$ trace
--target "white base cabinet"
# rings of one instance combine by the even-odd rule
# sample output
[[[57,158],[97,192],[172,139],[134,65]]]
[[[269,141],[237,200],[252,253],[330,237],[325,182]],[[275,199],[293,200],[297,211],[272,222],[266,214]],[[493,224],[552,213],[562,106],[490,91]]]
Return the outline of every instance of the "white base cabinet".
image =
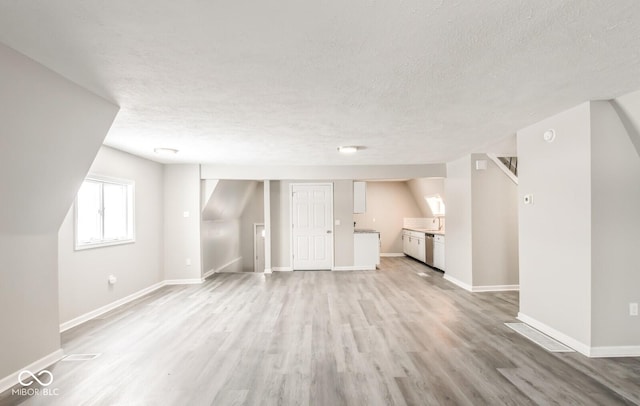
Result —
[[[434,267],[439,269],[443,271],[445,270],[445,241],[444,236],[440,235],[434,235]]]
[[[354,235],[354,267],[361,269],[368,269],[375,270],[376,266],[380,264],[380,234],[377,232],[356,232]]]
[[[403,252],[407,255],[412,257],[424,263],[426,259],[425,238],[425,233],[415,231],[403,230],[402,241],[403,239]]]

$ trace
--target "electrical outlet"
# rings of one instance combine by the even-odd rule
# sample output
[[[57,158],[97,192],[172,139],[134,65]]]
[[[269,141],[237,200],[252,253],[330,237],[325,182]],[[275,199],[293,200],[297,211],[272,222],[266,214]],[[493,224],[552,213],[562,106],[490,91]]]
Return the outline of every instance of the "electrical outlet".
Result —
[[[190,258],[186,258],[185,263],[186,266],[190,266],[191,264],[191,260]]]
[[[629,303],[629,315],[632,316],[638,316],[638,303]]]

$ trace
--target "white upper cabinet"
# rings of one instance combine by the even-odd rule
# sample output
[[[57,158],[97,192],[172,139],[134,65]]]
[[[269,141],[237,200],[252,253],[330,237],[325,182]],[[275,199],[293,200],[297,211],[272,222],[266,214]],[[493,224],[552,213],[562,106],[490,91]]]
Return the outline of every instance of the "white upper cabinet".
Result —
[[[353,208],[353,213],[357,214],[361,214],[366,212],[366,182],[358,181],[353,181],[353,195],[354,199]]]

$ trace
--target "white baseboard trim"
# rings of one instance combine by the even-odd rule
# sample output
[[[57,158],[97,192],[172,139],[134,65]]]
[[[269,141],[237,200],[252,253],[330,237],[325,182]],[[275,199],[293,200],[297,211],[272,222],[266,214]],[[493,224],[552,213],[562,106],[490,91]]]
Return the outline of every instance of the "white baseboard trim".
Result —
[[[60,324],[60,333],[64,332],[99,316],[146,295],[164,286],[171,285],[178,285],[199,284],[203,283],[203,279],[195,278],[193,279],[180,279],[166,280],[159,282],[141,290],[96,309],[86,313],[73,319]]]
[[[60,331],[61,333],[99,316],[125,304],[148,294],[166,285],[166,281],[162,281],[127,296],[89,312],[61,324],[60,325]]]
[[[367,271],[376,270],[376,265],[371,265],[373,266],[334,266],[331,271]]]
[[[272,274],[273,270],[272,268],[265,268],[264,272],[262,273],[267,274]]]
[[[591,357],[591,347],[537,320],[520,312],[519,311],[517,319],[527,324],[552,338],[588,357]]]
[[[9,389],[19,383],[18,379],[20,372],[27,370],[35,374],[40,371],[59,361],[64,357],[64,353],[62,349],[58,349],[42,358],[1,379],[0,380],[0,393]]]
[[[202,279],[206,279],[212,275],[216,273],[219,273],[224,271],[224,269],[236,263],[237,262],[242,260],[242,256],[232,260],[226,263],[215,269],[212,269],[208,271],[204,274],[203,275]]]
[[[454,277],[450,276],[450,275],[445,273],[443,277],[446,280],[470,292],[472,292],[472,286],[465,283],[461,281]]]
[[[403,253],[382,253],[381,252],[380,257],[403,257],[406,255]]]
[[[483,286],[471,286],[472,292],[487,292],[510,291],[519,291],[519,285],[487,285]]]
[[[603,346],[601,347],[591,347],[590,356],[594,358],[609,357],[640,357],[640,346]]]
[[[164,285],[181,285],[198,284],[202,284],[203,282],[203,278],[194,278],[190,279],[176,279],[166,280],[164,281]]]
[[[204,273],[202,277],[203,280],[208,278],[212,275],[218,272],[216,269],[210,269],[210,270]]]
[[[292,272],[293,270],[293,268],[291,267],[272,267],[271,271],[272,270],[274,272]]]

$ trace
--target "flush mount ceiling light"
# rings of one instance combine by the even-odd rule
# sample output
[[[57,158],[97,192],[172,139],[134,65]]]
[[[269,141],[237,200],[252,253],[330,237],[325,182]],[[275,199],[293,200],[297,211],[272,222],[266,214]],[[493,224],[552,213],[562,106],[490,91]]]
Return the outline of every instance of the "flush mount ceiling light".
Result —
[[[177,149],[169,148],[154,148],[154,153],[158,154],[159,155],[174,155],[178,153],[178,151]]]
[[[343,154],[352,154],[356,153],[359,149],[359,147],[355,146],[340,146],[339,148],[338,146],[338,151]]]
[[[550,143],[554,141],[556,134],[554,129],[550,129],[546,131],[545,131],[543,135],[543,138],[545,141]]]

